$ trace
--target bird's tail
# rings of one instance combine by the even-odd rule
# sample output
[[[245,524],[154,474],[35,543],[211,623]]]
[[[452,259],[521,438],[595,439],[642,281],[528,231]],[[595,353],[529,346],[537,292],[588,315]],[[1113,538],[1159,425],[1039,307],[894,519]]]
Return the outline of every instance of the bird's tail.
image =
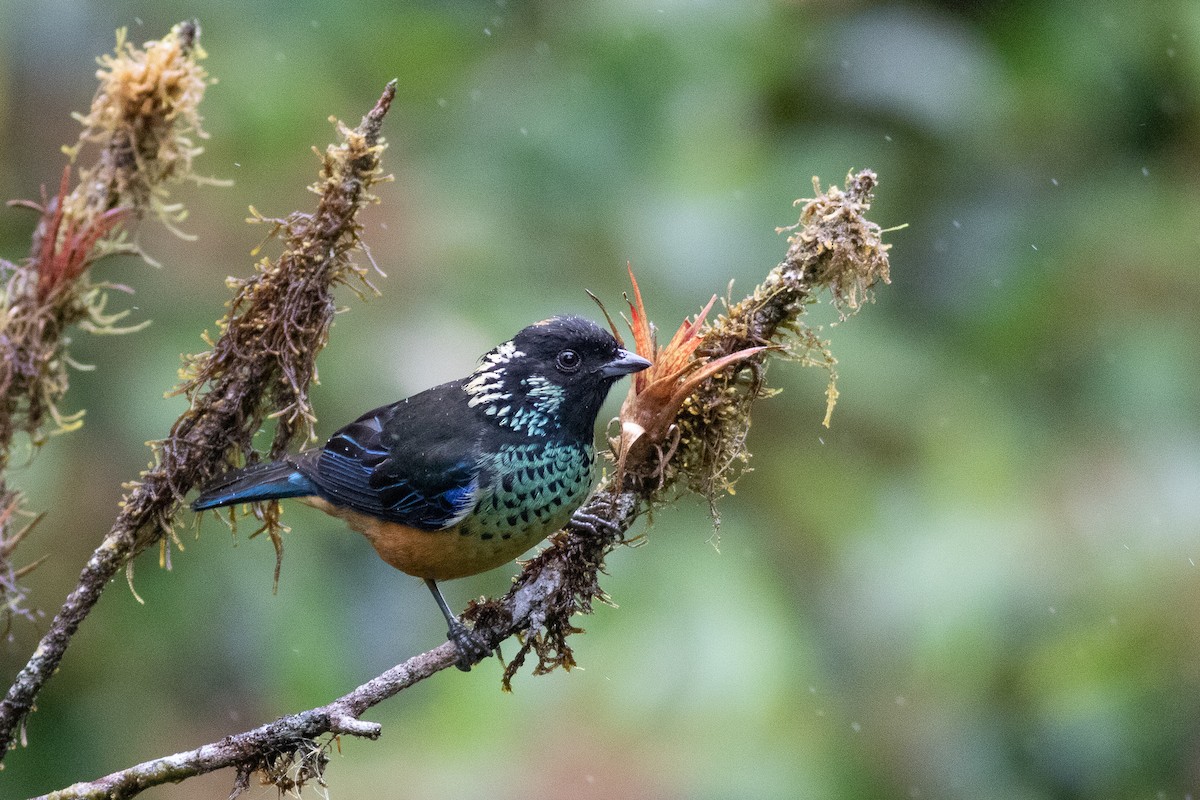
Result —
[[[204,489],[200,495],[192,504],[192,509],[198,511],[241,503],[315,495],[318,491],[317,487],[299,468],[297,463],[289,458],[279,461],[258,464],[226,473]]]

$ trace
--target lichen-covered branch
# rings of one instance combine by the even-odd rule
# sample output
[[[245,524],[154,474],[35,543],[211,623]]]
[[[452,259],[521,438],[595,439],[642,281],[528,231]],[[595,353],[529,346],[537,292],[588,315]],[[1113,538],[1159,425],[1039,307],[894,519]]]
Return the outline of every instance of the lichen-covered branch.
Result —
[[[83,128],[54,194],[38,203],[16,200],[8,205],[29,208],[39,213],[29,256],[16,264],[0,259],[0,468],[0,616],[7,625],[14,615],[29,617],[19,579],[30,568],[13,565],[12,554],[30,528],[19,493],[6,482],[6,471],[15,437],[24,433],[35,448],[51,433],[80,426],[82,413],[66,414],[59,407],[69,387],[69,333],[74,326],[111,333],[138,329],[117,327],[128,312],[106,313],[107,287],[90,281],[89,268],[109,254],[138,251],[126,238],[125,227],[148,213],[171,226],[184,216],[182,206],[166,203],[169,184],[193,177],[192,159],[201,152],[192,139],[202,137],[198,107],[209,81],[201,66],[197,24],[187,21],[175,26],[168,36],[138,48],[127,43],[121,30],[114,54],[101,58],[100,84],[88,114],[78,116]]]
[[[395,93],[394,81],[356,129],[339,126],[341,142],[326,149],[320,180],[313,187],[320,197],[315,211],[274,221],[285,252],[274,262],[263,260],[252,278],[231,282],[236,290],[211,351],[189,359],[182,391],[189,397],[190,406],[155,450],[156,464],[131,485],[114,526],[94,553],[41,643],[0,704],[0,758],[6,752],[40,689],[53,673],[78,626],[93,607],[108,581],[146,547],[167,542],[175,514],[188,490],[249,457],[252,438],[269,416],[279,417],[273,451],[282,452],[297,439],[312,435],[308,388],[315,371],[315,358],[325,343],[334,314],[333,287],[356,279],[366,284],[366,272],[349,258],[359,244],[358,211],[374,199],[369,188],[380,179],[381,126]]]
[[[743,459],[751,403],[763,395],[766,359],[783,356],[804,359],[811,348],[820,354],[807,360],[833,368],[824,343],[802,324],[801,314],[819,291],[830,289],[838,307],[856,311],[874,282],[888,279],[888,262],[879,227],[865,219],[875,182],[875,174],[865,171],[849,177],[846,191],[832,187],[806,203],[784,259],[755,290],[706,327],[692,321],[662,350],[638,334],[638,348],[653,347],[661,365],[677,365],[633,386],[622,410],[622,423],[636,422],[643,427],[636,444],[623,434],[615,440],[614,470],[568,526],[525,566],[503,598],[472,605],[464,615],[493,647],[515,634],[522,642],[505,670],[504,687],[532,653],[537,659],[535,675],[576,664],[567,638],[578,631],[572,620],[607,599],[599,583],[606,555],[621,543],[640,514],[675,497],[681,486],[728,487],[732,480],[730,465]],[[228,767],[236,769],[233,798],[247,788],[254,772],[286,791],[310,781],[322,784],[330,733],[377,738],[380,726],[360,719],[368,709],[413,684],[457,663],[457,648],[447,643],[398,665],[336,701],[187,752],[143,763],[89,783],[80,783],[44,797],[59,800],[130,797],[147,788]],[[656,381],[672,381],[687,393],[648,389]],[[666,424],[644,424],[668,408],[673,418]],[[633,319],[646,318],[639,298]],[[689,363],[677,356],[686,349]],[[720,480],[704,477],[715,470]]]

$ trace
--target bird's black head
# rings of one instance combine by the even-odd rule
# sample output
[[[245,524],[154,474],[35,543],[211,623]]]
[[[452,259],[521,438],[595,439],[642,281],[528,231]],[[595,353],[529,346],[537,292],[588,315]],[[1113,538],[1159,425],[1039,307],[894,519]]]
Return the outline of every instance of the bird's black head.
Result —
[[[485,354],[476,370],[463,384],[470,397],[469,404],[507,427],[534,436],[562,435],[590,440],[599,410],[610,388],[620,377],[647,368],[651,362],[621,348],[610,333],[589,320],[574,315],[551,318],[527,327],[511,339]]]

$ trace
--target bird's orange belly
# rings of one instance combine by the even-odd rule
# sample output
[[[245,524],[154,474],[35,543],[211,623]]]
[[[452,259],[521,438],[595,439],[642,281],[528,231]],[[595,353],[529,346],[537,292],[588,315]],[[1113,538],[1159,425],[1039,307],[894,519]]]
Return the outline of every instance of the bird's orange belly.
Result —
[[[396,569],[419,578],[441,581],[473,575],[495,568],[513,560],[545,537],[549,531],[534,530],[506,539],[483,540],[477,536],[460,534],[457,530],[428,531],[380,520],[331,503],[319,497],[305,497],[301,501],[330,515],[344,520],[350,528],[365,535],[382,559]]]

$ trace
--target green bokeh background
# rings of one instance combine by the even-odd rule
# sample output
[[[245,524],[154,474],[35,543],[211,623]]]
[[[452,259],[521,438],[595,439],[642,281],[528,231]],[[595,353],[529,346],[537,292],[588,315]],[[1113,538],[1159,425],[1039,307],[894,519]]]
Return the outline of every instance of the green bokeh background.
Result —
[[[102,263],[98,277],[134,285],[131,321],[154,320],[147,331],[121,338],[76,335],[73,352],[96,371],[75,373],[66,410],[87,408],[87,424],[14,467],[12,478],[47,517],[20,555],[51,557],[30,579],[33,603],[52,615],[115,514],[117,500],[183,405],[162,395],[221,310],[226,275],[247,275],[265,230],[243,224],[249,204],[271,216],[310,206],[316,147],[331,141],[330,114],[356,123],[392,76],[400,79],[385,162],[396,177],[365,216],[365,237],[384,272],[382,296],[364,304],[347,292],[314,395],[323,435],[363,410],[469,371],[477,355],[529,322],[558,312],[594,313],[584,287],[618,305],[631,259],[659,324],[668,328],[729,283],[746,290],[781,258],[793,198],[811,195],[810,175],[840,183],[849,168],[874,168],[881,181],[872,219],[891,227],[893,281],[857,319],[825,330],[839,359],[841,400],[828,430],[822,429],[824,374],[782,364],[770,376],[785,391],[756,410],[753,470],[725,502],[718,549],[702,502],[688,500],[656,516],[646,547],[615,553],[606,585],[620,609],[601,608],[575,643],[582,670],[517,681],[514,695],[501,694],[496,662],[434,678],[368,713],[385,727],[379,742],[344,740],[328,771],[333,798],[1181,798],[1200,795],[1200,434],[1198,415],[1200,8],[1196,3],[1048,2],[953,3],[719,2],[133,3],[0,1],[0,198],[31,197],[55,181],[93,87],[94,61],[122,25],[140,42],[198,16],[212,75],[200,172],[236,181],[232,188],[181,186],[191,244],[146,223],[138,236],[163,269],[128,260]],[[136,562],[141,606],[119,580],[84,625],[29,724],[30,747],[9,754],[0,797],[23,797],[197,745],[331,699],[442,638],[444,626],[421,584],[379,563],[366,543],[317,513],[294,507],[278,594],[271,594],[272,547],[208,518],[165,572],[150,552]],[[3,683],[23,664],[48,620],[17,625],[0,650]],[[229,771],[145,793],[150,798],[224,798],[233,780]],[[14,260],[27,252],[32,215],[16,208],[0,214],[0,254]],[[506,587],[504,570],[447,585],[452,604]]]

